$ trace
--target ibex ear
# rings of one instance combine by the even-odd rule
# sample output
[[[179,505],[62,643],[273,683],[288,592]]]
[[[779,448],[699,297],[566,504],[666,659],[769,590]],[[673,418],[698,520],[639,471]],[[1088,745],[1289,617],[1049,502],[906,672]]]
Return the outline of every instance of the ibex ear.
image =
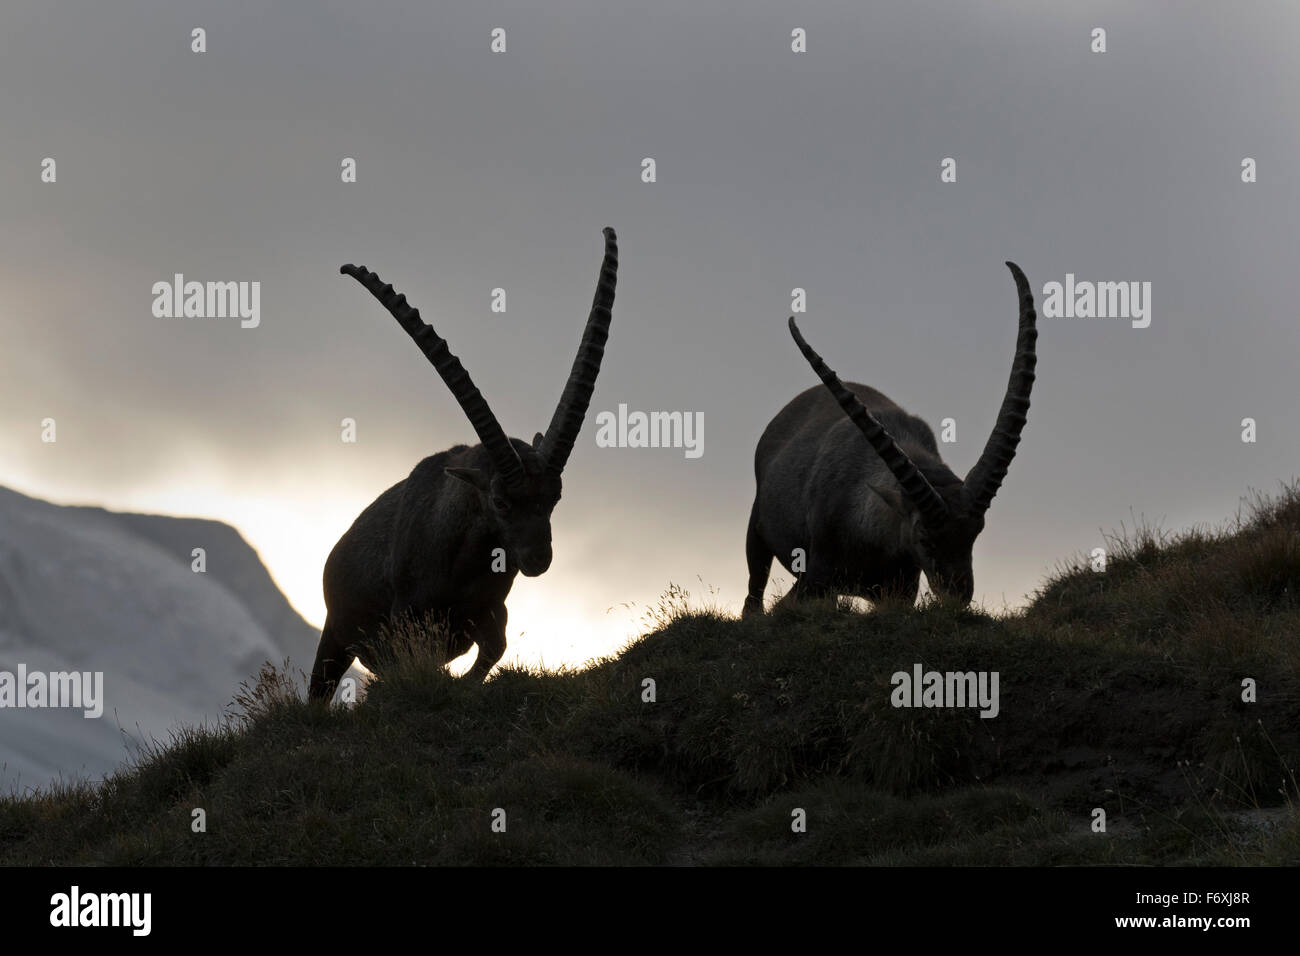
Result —
[[[471,485],[486,494],[489,490],[490,484],[486,476],[480,470],[471,468],[453,468],[445,468],[445,474]]]
[[[544,439],[543,435],[540,431],[535,434],[532,445],[535,450],[540,450]]]

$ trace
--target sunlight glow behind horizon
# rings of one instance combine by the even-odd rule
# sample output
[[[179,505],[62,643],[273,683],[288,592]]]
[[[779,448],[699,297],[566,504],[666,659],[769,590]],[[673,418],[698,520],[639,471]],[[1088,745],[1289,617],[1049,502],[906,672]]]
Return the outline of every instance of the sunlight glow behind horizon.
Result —
[[[305,620],[319,630],[325,617],[321,575],[326,556],[360,510],[370,503],[363,495],[338,493],[337,497],[282,496],[240,488],[237,479],[213,480],[215,471],[198,462],[181,484],[149,483],[98,501],[76,490],[75,482],[46,493],[25,475],[3,483],[22,493],[63,505],[88,505],[120,511],[217,520],[234,527],[257,553],[283,595]],[[557,550],[552,568],[538,578],[517,577],[508,598],[507,652],[499,664],[539,669],[582,667],[599,658],[616,655],[631,641],[653,629],[650,616],[671,583],[680,584],[689,594],[688,607],[718,606],[738,616],[742,596],[721,601],[702,580],[664,581],[661,586],[641,584],[629,600],[612,603],[600,597],[609,590],[572,560],[566,560],[563,514],[553,524]],[[774,562],[768,593],[769,601],[783,593],[791,582],[787,573]],[[452,673],[461,674],[473,664],[476,648],[451,664]],[[984,595],[985,607],[994,612],[1007,609],[1007,604],[992,604]],[[310,658],[292,662],[304,670],[310,670]],[[870,606],[864,601],[854,601],[859,610]]]

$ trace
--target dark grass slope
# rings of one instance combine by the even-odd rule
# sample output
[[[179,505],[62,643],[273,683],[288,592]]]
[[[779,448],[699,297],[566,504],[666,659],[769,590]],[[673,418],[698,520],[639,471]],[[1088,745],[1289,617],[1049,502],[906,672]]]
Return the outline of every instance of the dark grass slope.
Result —
[[[306,705],[295,682],[268,666],[224,727],[186,730],[101,786],[75,785],[0,801],[0,862],[8,864],[1010,864],[1300,864],[1296,767],[1300,746],[1300,493],[1292,486],[1274,500],[1258,500],[1227,529],[1166,537],[1145,529],[1113,541],[1104,575],[1078,564],[1057,571],[1022,615],[1001,618],[936,606],[859,614],[825,603],[745,623],[711,611],[688,611],[680,589],[666,595],[655,629],[619,655],[586,670],[538,674],[506,669],[480,688],[446,676],[417,632],[404,631],[396,659],[359,707],[326,711]],[[1001,710],[994,720],[974,710],[896,709],[890,705],[891,675],[917,663],[927,670],[999,671]],[[1241,701],[1244,678],[1257,682],[1257,703]],[[193,809],[206,810],[207,833],[192,832]],[[1097,807],[1108,813],[1105,834],[1089,828]],[[807,818],[806,832],[791,831],[797,809]],[[491,826],[497,809],[505,811],[505,833]]]

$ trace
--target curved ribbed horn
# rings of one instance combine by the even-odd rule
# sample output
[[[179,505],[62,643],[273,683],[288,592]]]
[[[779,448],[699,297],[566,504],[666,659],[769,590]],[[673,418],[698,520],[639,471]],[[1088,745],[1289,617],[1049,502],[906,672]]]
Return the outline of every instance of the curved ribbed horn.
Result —
[[[509,487],[519,487],[524,481],[524,471],[518,455],[485,400],[456,356],[449,351],[447,344],[430,325],[422,321],[418,310],[409,306],[404,295],[395,294],[391,284],[383,284],[377,275],[364,267],[347,264],[340,267],[340,272],[356,279],[392,314],[436,369],[466,414],[473,428]]]
[[[562,472],[581,428],[600,368],[612,315],[618,264],[617,240],[613,229],[607,227],[602,231],[605,238],[605,251],[593,303],[580,345],[567,382],[542,443],[541,454],[549,470],[556,475]]]
[[[789,320],[789,329],[799,349],[848,416],[857,426],[899,482],[908,498],[919,509],[927,525],[941,524],[949,515],[947,505],[880,423],[862,404],[855,394],[849,390],[803,338],[796,325],[795,319],[792,315]]]
[[[968,474],[964,483],[968,499],[980,513],[986,511],[1000,486],[1015,454],[1022,430],[1026,423],[1030,394],[1035,377],[1036,355],[1036,315],[1032,293],[1025,275],[1015,263],[1008,261],[1007,265],[1015,279],[1019,300],[1019,329],[1015,356],[1006,391],[994,428],[978,461]]]

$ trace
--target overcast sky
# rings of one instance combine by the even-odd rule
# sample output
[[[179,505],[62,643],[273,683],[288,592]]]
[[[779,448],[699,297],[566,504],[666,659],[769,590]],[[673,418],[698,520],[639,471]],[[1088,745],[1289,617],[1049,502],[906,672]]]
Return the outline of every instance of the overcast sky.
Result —
[[[406,294],[458,353],[509,433],[526,439],[549,422],[591,303],[606,224],[619,231],[621,263],[609,348],[553,521],[556,559],[546,576],[517,582],[511,596],[510,656],[553,664],[616,649],[670,581],[737,612],[747,587],[743,548],[757,437],[786,400],[817,381],[784,328],[795,286],[808,290],[802,330],[844,378],[869,383],[933,425],[954,417],[959,440],[940,449],[958,475],[973,465],[993,423],[1014,351],[1017,299],[1004,259],[1024,267],[1039,302],[1049,281],[1150,281],[1151,325],[1140,330],[1124,319],[1040,319],[1038,379],[1022,444],[975,549],[976,598],[991,607],[1021,604],[1057,562],[1101,544],[1101,533],[1142,519],[1172,529],[1226,519],[1251,487],[1271,491],[1298,472],[1296,271],[1300,6],[1292,2],[705,3],[85,2],[6,0],[0,15],[0,483],[55,501],[226,519],[250,539],[296,607],[321,624],[320,571],[329,549],[363,507],[426,456],[474,436],[448,390],[387,313],[337,267],[362,262]],[[178,273],[197,281],[260,281],[261,322],[154,317],[151,286]],[[704,413],[704,451],[597,448],[594,415],[618,407]],[[357,183],[339,181],[343,157],[357,159]],[[1242,158],[1257,161],[1258,183],[1242,183]],[[340,440],[342,418],[357,420],[357,443]],[[792,29],[807,30],[807,53],[791,52]],[[57,443],[41,442],[42,419],[57,420]],[[506,313],[490,311],[493,288],[507,290]],[[1242,443],[1244,417],[1257,419],[1258,441]],[[956,159],[957,182],[939,181],[944,158]],[[207,52],[191,51],[192,28],[206,29]],[[1105,28],[1107,52],[1091,53],[1093,28]],[[57,183],[40,181],[44,158],[57,161]],[[655,159],[657,182],[642,183],[643,158]],[[489,50],[496,27],[506,30],[506,53]]]

